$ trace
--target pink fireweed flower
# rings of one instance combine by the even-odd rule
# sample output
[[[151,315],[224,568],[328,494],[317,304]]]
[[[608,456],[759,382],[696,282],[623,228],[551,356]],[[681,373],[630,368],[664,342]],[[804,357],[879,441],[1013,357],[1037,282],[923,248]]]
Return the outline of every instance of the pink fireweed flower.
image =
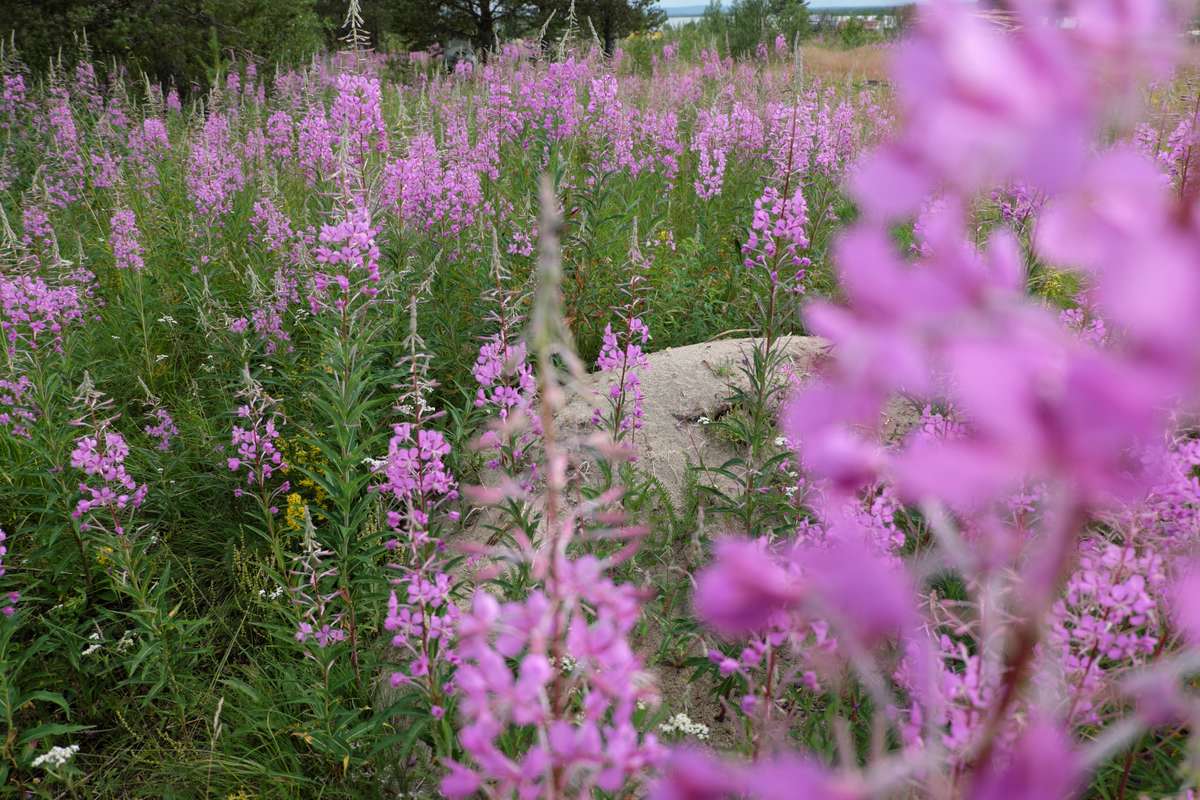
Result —
[[[458,652],[462,661],[457,673],[462,721],[460,741],[474,765],[451,763],[442,791],[457,798],[478,778],[494,786],[500,794],[539,795],[551,791],[547,782],[550,778],[614,793],[658,762],[662,753],[653,735],[640,736],[631,723],[638,699],[650,699],[640,662],[626,641],[638,615],[635,589],[612,582],[603,575],[601,563],[589,557],[577,561],[561,560],[556,570],[558,586],[550,595],[535,590],[525,601],[501,605],[486,591],[477,591],[472,608],[460,619]],[[500,748],[497,739],[508,725],[534,725],[546,730],[547,748],[537,743],[522,754],[509,757]],[[547,636],[560,636],[566,631],[565,650],[575,661],[568,675],[549,661]],[[579,691],[584,712],[572,722],[562,719],[555,704],[565,691]],[[511,659],[518,665],[513,671],[506,662]]]
[[[805,229],[808,222],[806,203],[801,189],[797,188],[789,198],[783,198],[775,186],[767,186],[756,201],[747,240],[742,247],[745,268],[766,270],[773,284],[780,280],[779,270],[787,270],[786,280],[794,292],[803,292],[803,280],[809,261],[799,253],[810,244]]]
[[[1138,552],[1135,548],[1088,540],[1080,545],[1080,559],[1051,615],[1050,644],[1058,649],[1063,678],[1070,688],[1070,702],[1065,715],[1066,724],[1101,724],[1099,701],[1106,686],[1116,684],[1115,676],[1146,663],[1156,652],[1163,635],[1163,621],[1158,599],[1168,592],[1167,578],[1162,557],[1152,552]]]
[[[735,797],[744,797],[750,800],[788,800],[792,798],[812,798],[816,800],[863,800],[870,794],[855,778],[835,775],[813,761],[793,755],[782,755],[763,759],[751,765],[738,764],[692,748],[680,748],[672,753],[662,777],[654,786],[650,796],[652,800],[724,800]]]
[[[600,408],[593,409],[593,423],[599,426],[605,425],[607,415],[613,437],[618,440],[632,431],[640,429],[644,415],[644,396],[642,391],[639,372],[649,366],[647,357],[642,348],[650,339],[649,329],[639,317],[628,319],[626,329],[623,333],[624,347],[613,330],[611,323],[606,325],[601,350],[597,359],[597,368],[610,375],[610,384],[604,396],[609,405],[608,415]]]
[[[82,322],[86,307],[78,285],[51,286],[40,277],[13,273],[0,275],[0,329],[11,356],[22,350],[35,351],[47,344],[51,349],[61,352],[66,330],[72,324]]]
[[[416,494],[436,496],[454,492],[455,484],[442,458],[450,453],[450,448],[443,434],[436,430],[414,429],[413,424],[405,423],[394,426],[394,434],[389,443],[389,452],[382,470],[386,479],[379,489],[399,502]]]
[[[493,796],[552,796],[639,793],[641,780],[663,757],[655,737],[639,732],[634,720],[640,702],[655,702],[650,680],[629,640],[640,615],[639,591],[633,586],[614,582],[607,572],[612,563],[587,554],[572,558],[570,544],[585,516],[608,527],[615,524],[608,508],[620,494],[616,489],[582,504],[570,504],[565,493],[567,458],[549,427],[561,402],[551,352],[561,353],[556,259],[542,259],[538,293],[534,301],[531,341],[538,343],[540,414],[547,421],[543,441],[546,480],[543,518],[514,537],[519,549],[508,557],[526,558],[534,585],[523,599],[502,604],[486,588],[475,591],[470,610],[463,613],[457,626],[459,666],[456,675],[463,758],[447,763],[449,772],[440,788],[450,797],[465,797],[480,787]],[[543,180],[542,230],[544,251],[558,248],[553,233],[558,227],[548,180]],[[531,726],[534,733],[517,748],[506,747],[513,730]],[[541,542],[535,549],[530,540],[535,529]],[[614,529],[613,535],[633,535]]]
[[[133,167],[140,186],[146,189],[158,186],[157,165],[170,148],[169,136],[165,125],[161,119],[154,117],[147,117],[140,126],[132,126],[128,135],[129,162]]]
[[[187,184],[192,196],[196,211],[204,223],[219,225],[224,217],[232,210],[233,196],[245,185],[246,177],[237,149],[233,145],[229,121],[222,113],[211,113],[199,133],[194,139],[188,161]]]
[[[144,270],[143,249],[139,241],[140,235],[133,212],[128,209],[119,209],[113,212],[110,222],[111,226],[110,244],[113,252],[116,268],[121,269],[129,269],[138,272]]]
[[[16,591],[10,591],[0,597],[0,613],[5,617],[12,617],[16,614],[17,606],[20,600],[21,594]]]
[[[110,152],[103,150],[91,154],[89,159],[91,167],[90,178],[93,189],[108,189],[116,185],[120,176],[120,162],[117,156]]]
[[[49,168],[45,177],[46,190],[52,203],[62,209],[82,196],[85,165],[78,131],[67,94],[61,87],[55,87],[50,90],[46,112],[46,119],[51,135],[50,150],[47,154]]]
[[[1103,719],[1101,674],[1146,660],[1162,642],[1155,596],[1164,594],[1163,560],[1142,541],[1077,543],[1088,522],[1146,496],[1160,473],[1158,459],[1148,458],[1169,428],[1168,410],[1196,392],[1200,280],[1187,265],[1200,253],[1196,224],[1153,164],[1125,147],[1098,150],[1091,139],[1110,120],[1108,102],[1170,49],[1168,3],[1080,3],[1076,27],[1054,25],[1032,5],[1017,5],[1018,28],[1004,31],[960,5],[946,1],[922,16],[917,32],[901,46],[895,79],[903,121],[898,136],[855,168],[849,189],[863,216],[835,243],[834,261],[847,303],[815,302],[806,310],[808,328],[833,342],[832,358],[820,379],[799,389],[782,415],[783,428],[798,455],[833,496],[853,497],[886,478],[900,498],[928,510],[940,554],[961,569],[970,585],[1001,587],[999,611],[989,590],[974,607],[984,620],[935,619],[932,624],[963,638],[978,628],[1010,645],[997,661],[984,641],[960,650],[954,640],[939,647],[952,679],[918,662],[907,684],[921,701],[904,736],[911,742],[934,730],[950,737],[943,743],[968,754],[970,796],[1069,797],[1083,772],[1067,730],[1029,713],[1026,683],[1057,675],[1068,699],[1060,713],[1068,726]],[[997,227],[981,245],[967,211],[980,195],[998,186],[1024,186],[1046,200],[1033,237],[1034,257],[1082,272],[1089,300],[1111,334],[1081,338],[1027,292],[1026,254],[1012,229]],[[807,592],[864,645],[889,639],[888,631],[913,630],[912,614],[888,615],[889,601],[862,598],[861,585],[880,585],[898,601],[909,593],[907,578],[886,576],[890,561],[881,557],[853,584],[820,556],[797,562]],[[951,430],[913,436],[893,447],[882,443],[884,405],[898,396],[952,409]],[[918,245],[907,259],[898,253],[891,234],[920,211]],[[919,652],[921,636],[905,635],[906,645]]]
[[[80,528],[84,530],[111,525],[111,533],[125,534],[125,523],[122,519],[127,510],[137,509],[142,503],[148,490],[144,484],[139,485],[126,470],[125,461],[130,449],[121,435],[102,424],[98,430],[77,439],[70,460],[71,467],[83,472],[87,479],[78,485],[79,491],[85,495],[76,504],[72,516],[80,521]]]
[[[0,130],[10,130],[17,124],[17,116],[29,107],[24,76],[20,74],[11,74],[5,73],[0,84]]]
[[[607,386],[604,399],[608,410],[593,408],[593,424],[605,427],[613,442],[619,442],[630,433],[641,428],[644,414],[644,397],[641,386],[640,373],[650,365],[643,349],[651,339],[649,329],[639,314],[644,306],[644,290],[645,274],[648,264],[637,245],[635,228],[631,257],[632,271],[627,285],[623,290],[627,301],[616,310],[621,322],[619,334],[614,331],[611,323],[606,325],[597,362],[598,371],[606,374]]]
[[[698,575],[695,600],[697,615],[717,632],[727,635],[760,632],[794,614],[796,626],[804,627],[813,619],[829,620],[837,629],[869,647],[883,640],[909,632],[915,622],[914,593],[902,570],[889,557],[878,552],[866,530],[850,515],[833,524],[823,543],[796,543],[774,553],[762,541],[729,539],[718,542],[713,562]],[[874,590],[865,594],[860,590],[861,581],[868,581]]]
[[[442,714],[447,698],[455,692],[453,672],[459,661],[453,643],[460,608],[450,599],[457,585],[449,570],[445,545],[440,535],[445,525],[458,519],[458,513],[445,507],[459,498],[457,485],[444,460],[452,449],[442,433],[427,426],[438,417],[425,399],[431,387],[425,376],[427,356],[418,350],[416,340],[412,339],[413,351],[404,363],[410,371],[410,382],[398,408],[411,421],[395,425],[386,458],[378,470],[383,482],[372,488],[382,494],[387,508],[386,520],[396,538],[386,544],[398,559],[392,566],[398,573],[390,595],[384,627],[393,634],[392,645],[399,650],[403,665],[392,673],[391,684],[419,689],[433,714]]]
[[[490,426],[479,438],[478,446],[490,455],[486,463],[488,469],[513,476],[524,475],[527,469],[537,473],[533,457],[540,431],[540,420],[531,412],[536,386],[523,342],[510,346],[501,338],[503,334],[496,333],[481,346],[473,371],[478,384],[474,405],[496,415]],[[532,473],[523,480],[530,486],[533,478]]]
[[[1171,590],[1173,620],[1187,640],[1195,646],[1200,646],[1200,569],[1195,563],[1185,563],[1174,581]]]
[[[273,491],[268,489],[268,483],[276,472],[286,470],[287,465],[278,446],[280,436],[279,427],[285,422],[282,414],[276,409],[277,401],[267,395],[259,384],[251,378],[247,367],[244,373],[245,387],[238,393],[243,403],[237,407],[236,416],[241,421],[232,428],[231,442],[235,455],[226,458],[226,465],[231,473],[245,473],[245,484],[252,488],[268,513],[275,513],[270,503],[275,496],[288,490],[287,481]],[[241,496],[245,491],[237,487],[234,496]]]
[[[306,514],[303,539],[290,574],[296,582],[292,589],[294,605],[301,613],[293,639],[304,648],[305,655],[318,661],[333,657],[321,651],[345,640],[346,634],[341,625],[343,614],[334,610],[334,601],[342,596],[338,585],[336,568],[326,565],[333,553],[322,548],[314,537],[312,525]]]
[[[268,117],[266,136],[268,151],[273,161],[279,164],[286,164],[293,156],[293,123],[290,115],[283,111],[276,111]]]
[[[98,81],[93,64],[89,61],[84,60],[76,64],[74,75],[74,82],[71,88],[71,93],[74,99],[86,108],[88,112],[94,116],[99,116],[103,110],[104,102],[100,93]]]
[[[31,437],[30,427],[38,418],[32,406],[32,398],[28,397],[34,386],[26,375],[17,375],[12,378],[0,378],[0,428],[6,428],[15,436],[27,439]]]
[[[764,542],[724,538],[715,545],[713,562],[697,576],[695,603],[697,615],[719,633],[733,635],[752,632],[764,628],[775,613],[796,608],[805,595],[801,583],[791,567],[768,552]]]
[[[356,163],[361,165],[370,152],[386,153],[388,149],[388,136],[382,113],[380,84],[378,79],[359,75],[342,74],[338,76],[336,84],[338,92],[330,111],[330,123],[341,135]]]
[[[315,273],[309,299],[310,310],[315,314],[326,308],[330,307],[344,314],[358,297],[373,298],[377,293],[381,277],[379,269],[380,251],[375,239],[379,229],[372,226],[370,211],[363,206],[356,205],[345,211],[337,223],[321,226],[315,258],[327,271]]]
[[[22,243],[24,247],[39,253],[47,253],[54,248],[56,241],[55,233],[47,211],[40,203],[28,202],[22,210]]]
[[[337,165],[334,155],[334,146],[336,135],[325,114],[323,106],[313,105],[298,124],[297,143],[298,160],[310,185],[314,185],[322,179],[335,174]]]
[[[157,407],[150,412],[154,421],[143,428],[144,432],[149,436],[157,439],[156,448],[162,452],[167,452],[170,448],[171,441],[179,432],[170,413],[165,408]]]
[[[231,324],[231,330],[242,334],[252,328],[264,346],[265,353],[269,356],[282,347],[291,352],[291,338],[284,326],[286,316],[301,300],[298,272],[315,237],[310,232],[295,232],[288,217],[267,197],[255,202],[250,222],[254,232],[249,237],[251,241],[259,243],[270,253],[280,256],[284,260],[276,269],[268,291],[256,286],[253,296],[253,305],[247,316],[236,318]]]
[[[704,200],[709,200],[720,195],[723,189],[731,137],[728,116],[701,109],[697,118],[697,128],[691,144],[691,150],[698,153],[698,177],[694,182],[694,188],[698,197]]]
[[[1068,735],[1060,726],[1045,720],[1038,719],[1032,722],[1004,759],[979,773],[970,796],[976,800],[1005,800],[1018,797],[1034,800],[1050,800],[1074,796],[1083,773],[1081,759]]]

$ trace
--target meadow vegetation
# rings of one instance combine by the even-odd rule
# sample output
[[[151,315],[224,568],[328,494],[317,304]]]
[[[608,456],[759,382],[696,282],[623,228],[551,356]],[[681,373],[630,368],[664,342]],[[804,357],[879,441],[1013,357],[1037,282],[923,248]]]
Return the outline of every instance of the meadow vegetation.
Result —
[[[1200,371],[1200,195],[1196,92],[1176,10],[1165,2],[1078,0],[1078,26],[1049,26],[1037,13],[1003,26],[959,3],[934,3],[901,42],[837,50],[773,34],[733,53],[702,27],[625,39],[611,55],[583,28],[541,41],[513,41],[450,70],[427,52],[372,52],[352,15],[347,45],[293,69],[244,58],[220,63],[211,91],[191,91],[84,58],[35,73],[10,46],[0,64],[0,797],[288,797],[1029,798],[1181,796],[1196,784],[1194,675],[1200,670],[1200,448],[1194,408]],[[716,437],[736,455],[721,464],[695,464],[678,488],[643,466],[644,377],[657,350],[727,338],[747,339],[718,417],[678,420],[679,436]],[[789,356],[791,337],[821,335],[831,347],[807,375]],[[584,434],[563,423],[571,399],[593,406]],[[916,424],[884,433],[883,410],[905,405]]]

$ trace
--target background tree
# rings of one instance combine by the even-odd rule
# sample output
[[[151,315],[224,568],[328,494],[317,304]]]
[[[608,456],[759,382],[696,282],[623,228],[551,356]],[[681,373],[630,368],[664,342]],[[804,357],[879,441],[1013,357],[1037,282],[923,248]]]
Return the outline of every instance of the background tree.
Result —
[[[535,29],[538,7],[529,0],[400,0],[395,4],[391,22],[399,36],[409,47],[418,48],[455,38],[467,39],[475,47],[485,51],[494,49],[503,38],[525,35]]]
[[[665,24],[666,14],[658,7],[657,0],[574,0],[574,19],[584,33],[590,34],[592,28],[601,40],[606,53],[612,53],[618,40],[634,32],[653,29]],[[572,0],[541,0],[539,12],[540,23],[550,22],[547,31],[552,37],[560,35],[569,23],[572,12]]]
[[[737,57],[744,56],[754,51],[759,42],[768,41],[777,35],[783,35],[790,44],[798,38],[806,38],[811,32],[811,25],[807,3],[803,0],[736,0],[725,9],[718,0],[712,0],[706,9],[700,23],[703,30],[721,45],[726,46],[729,54]]]
[[[45,69],[51,59],[62,53],[69,61],[83,52],[85,40],[93,58],[102,63],[114,59],[163,81],[173,78],[185,89],[189,83],[208,84],[231,54],[252,54],[267,63],[295,63],[322,48],[322,25],[312,0],[99,0],[3,0],[4,13],[0,15],[0,32],[6,40],[15,33],[15,45],[25,63],[34,70]]]

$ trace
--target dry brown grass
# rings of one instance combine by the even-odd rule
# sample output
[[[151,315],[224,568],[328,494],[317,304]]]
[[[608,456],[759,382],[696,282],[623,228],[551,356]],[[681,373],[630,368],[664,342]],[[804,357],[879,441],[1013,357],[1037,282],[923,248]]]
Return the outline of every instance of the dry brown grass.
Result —
[[[805,72],[812,76],[828,82],[887,81],[888,46],[876,44],[866,45],[851,49],[836,49],[814,44],[802,45],[802,55]]]

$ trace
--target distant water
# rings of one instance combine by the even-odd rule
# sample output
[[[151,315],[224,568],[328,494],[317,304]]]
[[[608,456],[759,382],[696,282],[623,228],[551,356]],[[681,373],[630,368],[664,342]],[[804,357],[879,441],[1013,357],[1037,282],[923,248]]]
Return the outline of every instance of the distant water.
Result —
[[[695,22],[701,20],[703,16],[697,15],[693,16],[671,16],[667,18],[666,25],[670,27],[679,27],[691,22]]]

